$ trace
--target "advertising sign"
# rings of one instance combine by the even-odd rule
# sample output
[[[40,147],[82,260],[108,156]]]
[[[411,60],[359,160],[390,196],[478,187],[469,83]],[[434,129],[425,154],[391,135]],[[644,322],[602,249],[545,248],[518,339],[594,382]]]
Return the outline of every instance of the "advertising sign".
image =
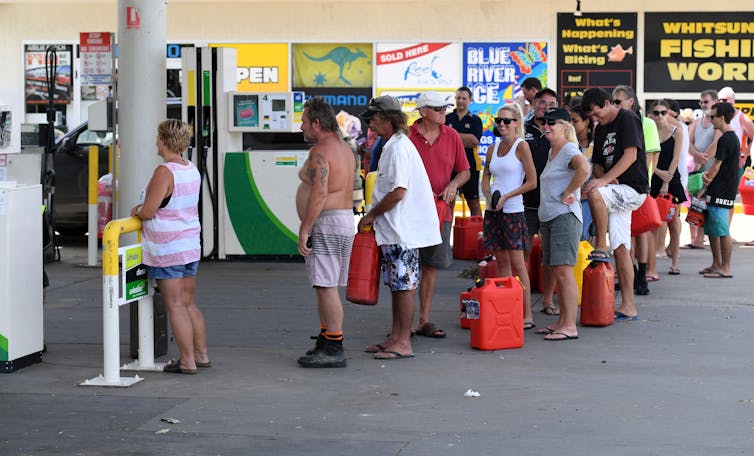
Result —
[[[236,90],[240,92],[286,92],[290,90],[289,78],[289,45],[285,43],[250,43],[236,44],[210,44],[210,47],[234,47],[237,51],[237,69],[236,80],[237,86]]]
[[[515,97],[522,95],[520,84],[525,78],[532,77],[539,78],[543,86],[547,86],[547,76],[548,48],[546,42],[486,42],[482,43],[463,43],[463,84],[472,90],[472,102],[468,109],[481,118],[484,132],[479,145],[478,152],[481,158],[485,156],[487,148],[496,141],[493,132],[495,115],[501,106],[513,101]]]
[[[372,88],[372,59],[373,45],[369,43],[317,43],[297,44],[293,43],[292,48],[292,57],[294,73],[293,86],[301,89],[319,87]]]
[[[360,120],[357,115],[366,110],[370,99],[372,98],[372,88],[346,88],[336,87],[334,88],[294,88],[294,91],[300,90],[305,92],[306,99],[316,96],[321,96],[332,106],[340,121],[343,112],[350,114],[351,118],[349,125],[348,132],[351,137],[361,143],[366,136],[368,125]]]
[[[413,89],[450,89],[454,90],[461,85],[462,78],[461,69],[461,45],[457,43],[377,43],[376,48],[376,87],[383,89],[396,89],[400,90]]]
[[[618,85],[625,85],[636,88],[637,38],[637,13],[584,13],[580,18],[570,13],[558,13],[557,19],[558,25],[558,83],[561,101],[582,95],[586,88],[602,88],[609,92]]]
[[[142,263],[142,244],[133,244],[135,245],[126,246],[119,248],[119,253],[121,268],[121,272],[120,276],[121,282],[120,299],[119,304],[122,305],[136,300],[149,294],[147,271],[147,267]]]
[[[698,93],[709,88],[720,89],[728,85],[736,92],[754,92],[754,16],[754,12],[669,12],[645,14],[645,90],[653,92],[689,92]]]
[[[24,46],[25,74],[25,99],[27,104],[46,104],[49,99],[45,62],[46,51],[50,44],[29,44]],[[73,45],[52,45],[55,49],[57,54],[56,75],[54,83],[54,104],[67,104],[71,102],[72,94],[72,63]]]
[[[82,100],[96,100],[106,98],[109,93],[109,88],[112,84],[113,62],[113,35],[108,32],[87,32],[80,34],[80,79]]]

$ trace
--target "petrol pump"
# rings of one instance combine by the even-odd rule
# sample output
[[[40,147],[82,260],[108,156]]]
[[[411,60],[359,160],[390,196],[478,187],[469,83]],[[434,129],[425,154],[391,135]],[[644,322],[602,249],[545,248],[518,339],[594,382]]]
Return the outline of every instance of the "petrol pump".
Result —
[[[309,148],[300,132],[304,99],[304,92],[280,92],[274,93],[236,92],[236,51],[232,48],[198,48],[182,53],[183,120],[192,125],[194,130],[190,159],[196,163],[202,176],[202,191],[200,201],[203,257],[222,259],[237,257],[288,257],[297,255],[297,236],[299,221],[295,206],[295,194],[298,184],[298,172],[307,157]]]

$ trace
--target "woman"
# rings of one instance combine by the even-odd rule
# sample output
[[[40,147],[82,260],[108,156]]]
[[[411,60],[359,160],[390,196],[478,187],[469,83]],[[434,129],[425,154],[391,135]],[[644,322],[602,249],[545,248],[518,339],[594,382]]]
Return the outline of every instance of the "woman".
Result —
[[[571,123],[574,128],[579,149],[584,157],[590,164],[590,175],[591,173],[591,161],[593,146],[593,136],[594,124],[590,118],[586,114],[580,104],[572,107],[570,111],[570,119]],[[582,202],[581,200],[583,226],[581,239],[591,241],[590,228],[593,222],[590,207],[586,200],[585,196],[582,192]]]
[[[536,333],[545,334],[545,340],[555,341],[577,339],[578,288],[573,271],[576,264],[578,248],[582,230],[582,216],[580,198],[580,188],[586,181],[590,173],[589,163],[579,151],[574,126],[568,123],[569,117],[568,111],[556,108],[545,111],[543,131],[551,146],[547,164],[540,178],[540,201],[539,214],[543,265],[549,266],[556,281],[560,307],[560,316],[556,323],[541,329]]]
[[[486,199],[490,204],[485,212],[483,225],[486,248],[494,251],[497,259],[497,272],[499,277],[517,276],[523,285],[524,329],[530,329],[534,327],[530,302],[531,298],[529,278],[523,251],[530,248],[524,212],[523,193],[535,189],[537,184],[536,173],[530,149],[524,138],[523,116],[519,104],[511,103],[500,108],[495,119],[496,128],[502,138],[487,155],[483,172],[482,191]]]
[[[159,290],[165,301],[171,325],[180,353],[180,358],[171,360],[164,368],[165,372],[174,373],[195,374],[198,367],[210,367],[207,351],[205,319],[195,304],[194,294],[196,273],[200,257],[200,226],[198,216],[198,202],[201,180],[196,167],[180,155],[188,148],[191,135],[190,126],[178,120],[167,120],[159,123],[156,144],[158,153],[165,162],[157,167],[147,187],[143,203],[133,207],[130,214],[143,220],[143,257],[150,279],[156,279]]]
[[[678,215],[679,211],[679,204],[686,201],[685,189],[682,184],[678,166],[682,151],[683,141],[683,134],[680,128],[673,125],[668,118],[668,112],[671,104],[664,100],[660,100],[653,103],[650,113],[657,126],[661,148],[656,166],[652,172],[650,196],[654,197],[670,195],[674,205],[673,216],[672,220],[667,222],[668,229],[670,236],[670,243],[667,250],[672,262],[668,274],[677,275],[681,272],[678,264],[681,221]],[[665,240],[660,238],[661,229],[659,228],[653,232],[655,245],[650,248],[650,252],[657,248]],[[648,269],[646,274],[648,278],[660,279],[655,269]]]

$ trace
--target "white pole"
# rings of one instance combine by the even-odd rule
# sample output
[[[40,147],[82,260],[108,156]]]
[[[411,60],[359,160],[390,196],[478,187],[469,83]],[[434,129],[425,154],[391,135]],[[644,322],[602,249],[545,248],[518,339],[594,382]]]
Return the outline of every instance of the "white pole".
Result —
[[[97,254],[98,250],[97,246],[98,234],[98,204],[88,204],[88,259],[87,266],[97,266]]]
[[[119,366],[120,354],[119,331],[118,276],[111,276],[105,275],[103,278],[103,341],[104,363],[103,373],[104,375],[104,381],[106,385],[116,385],[120,384],[120,375]]]
[[[139,326],[138,330],[139,338],[139,355],[138,362],[140,369],[147,369],[155,367],[154,358],[154,327],[153,304],[153,297],[149,295],[140,299],[138,303],[138,316]]]
[[[95,266],[97,262],[98,219],[98,196],[97,186],[99,153],[99,147],[96,145],[90,145],[88,153],[88,164],[89,166],[88,179],[88,266]]]

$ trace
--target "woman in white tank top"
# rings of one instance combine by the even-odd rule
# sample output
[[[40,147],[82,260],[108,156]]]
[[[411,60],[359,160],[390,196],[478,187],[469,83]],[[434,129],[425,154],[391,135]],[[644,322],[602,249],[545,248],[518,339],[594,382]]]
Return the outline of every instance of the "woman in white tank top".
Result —
[[[530,329],[534,327],[530,303],[531,298],[528,274],[524,257],[524,251],[530,248],[523,203],[523,194],[537,187],[536,172],[528,144],[523,140],[524,134],[523,116],[519,106],[515,103],[505,105],[499,109],[495,120],[497,132],[503,138],[487,155],[482,177],[482,190],[487,202],[487,209],[484,216],[485,248],[495,251],[498,277],[518,276],[524,288],[524,329]]]

